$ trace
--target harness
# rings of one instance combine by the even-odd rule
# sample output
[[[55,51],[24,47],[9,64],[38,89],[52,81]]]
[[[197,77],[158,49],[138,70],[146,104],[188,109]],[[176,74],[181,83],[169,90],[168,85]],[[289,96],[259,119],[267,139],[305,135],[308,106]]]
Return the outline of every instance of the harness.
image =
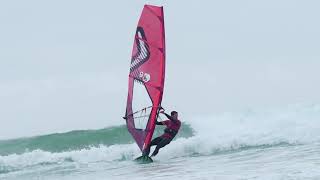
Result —
[[[179,132],[175,130],[170,128],[167,128],[163,131],[168,134],[169,134],[173,137]]]
[[[166,127],[168,128],[165,128],[164,132],[170,135],[172,138],[176,136],[175,135],[179,132],[177,130],[170,128]],[[171,121],[176,124],[179,122]]]

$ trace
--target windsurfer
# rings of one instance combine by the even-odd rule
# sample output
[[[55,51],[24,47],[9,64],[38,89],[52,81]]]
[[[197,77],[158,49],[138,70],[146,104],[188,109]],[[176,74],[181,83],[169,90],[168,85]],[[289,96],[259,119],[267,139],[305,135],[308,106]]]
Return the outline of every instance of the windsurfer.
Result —
[[[168,119],[169,120],[162,121],[160,122],[156,121],[156,125],[165,125],[166,127],[163,134],[160,136],[152,140],[149,146],[143,153],[143,155],[145,155],[149,156],[151,146],[157,145],[154,151],[151,156],[156,156],[158,153],[160,148],[164,147],[165,146],[171,142],[178,132],[180,128],[181,124],[180,120],[178,120],[178,112],[174,111],[171,112],[171,115],[169,115],[163,111],[165,110],[163,109],[158,113],[161,113],[165,115]]]

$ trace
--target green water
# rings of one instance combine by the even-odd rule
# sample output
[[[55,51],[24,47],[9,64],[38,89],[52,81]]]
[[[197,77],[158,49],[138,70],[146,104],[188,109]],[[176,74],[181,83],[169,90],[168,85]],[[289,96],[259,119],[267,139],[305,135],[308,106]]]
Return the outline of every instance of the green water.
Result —
[[[134,141],[130,134],[129,134],[125,125],[110,127],[104,129],[94,130],[80,130],[72,131],[64,133],[58,133],[39,136],[0,141],[0,155],[18,154],[39,149],[50,152],[59,152],[77,150],[93,147],[97,147],[100,145],[105,145],[124,144],[133,143]],[[183,137],[189,137],[193,135],[193,132],[190,126],[186,124],[182,124],[181,129],[176,138]],[[163,132],[163,127],[157,127],[155,131],[154,137],[161,135]]]

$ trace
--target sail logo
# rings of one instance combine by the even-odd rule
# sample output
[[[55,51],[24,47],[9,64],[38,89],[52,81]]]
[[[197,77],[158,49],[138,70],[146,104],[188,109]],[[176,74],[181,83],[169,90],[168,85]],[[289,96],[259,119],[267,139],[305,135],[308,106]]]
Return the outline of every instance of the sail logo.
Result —
[[[150,74],[142,72],[139,73],[139,78],[144,82],[149,82],[151,78]]]
[[[135,54],[132,56],[130,68],[130,72],[132,72],[137,69],[143,64],[150,58],[150,51],[146,36],[144,31],[142,27],[138,26],[136,30],[135,40],[134,49]]]

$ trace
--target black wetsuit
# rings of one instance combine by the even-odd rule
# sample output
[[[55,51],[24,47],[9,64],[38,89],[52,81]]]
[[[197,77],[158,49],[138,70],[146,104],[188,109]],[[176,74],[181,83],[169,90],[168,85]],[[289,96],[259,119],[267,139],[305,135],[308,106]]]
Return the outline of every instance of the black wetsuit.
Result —
[[[171,142],[178,132],[181,125],[181,123],[178,119],[176,120],[169,115],[165,113],[164,113],[169,120],[158,122],[157,120],[156,125],[165,125],[167,126],[165,130],[164,129],[164,134],[152,140],[149,146],[143,153],[143,155],[149,155],[151,146],[157,145],[152,155],[153,156],[157,155],[159,151],[159,149],[165,146]]]

